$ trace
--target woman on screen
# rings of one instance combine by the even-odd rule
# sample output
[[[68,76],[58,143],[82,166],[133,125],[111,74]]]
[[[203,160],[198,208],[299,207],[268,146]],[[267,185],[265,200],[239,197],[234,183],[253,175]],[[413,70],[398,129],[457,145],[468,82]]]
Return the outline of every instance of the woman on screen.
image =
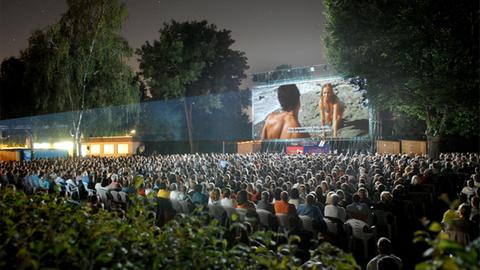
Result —
[[[323,85],[319,102],[320,115],[321,119],[321,126],[325,128],[325,125],[330,125],[332,129],[333,133],[333,137],[337,137],[338,130],[342,124],[342,118],[344,110],[344,106],[338,97],[333,91],[333,87],[330,83],[326,83],[328,84]]]
[[[273,112],[268,115],[265,121],[261,136],[261,139],[281,139],[304,138],[310,137],[308,133],[301,133],[295,128],[300,128],[301,126],[298,120],[298,114],[300,107],[300,94],[298,89],[295,84],[281,85],[277,90],[277,94],[279,102],[283,111],[281,112]]]

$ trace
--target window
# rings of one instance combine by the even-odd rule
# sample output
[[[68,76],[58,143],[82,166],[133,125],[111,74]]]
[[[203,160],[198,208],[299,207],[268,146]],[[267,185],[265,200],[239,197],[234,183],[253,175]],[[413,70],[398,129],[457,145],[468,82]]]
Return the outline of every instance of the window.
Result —
[[[90,153],[93,155],[99,155],[100,153],[100,145],[91,145],[90,148]]]
[[[129,149],[128,144],[118,144],[118,154],[127,154],[129,153]]]
[[[112,144],[105,144],[104,147],[104,152],[103,150],[104,154],[109,155],[114,154],[114,145]]]

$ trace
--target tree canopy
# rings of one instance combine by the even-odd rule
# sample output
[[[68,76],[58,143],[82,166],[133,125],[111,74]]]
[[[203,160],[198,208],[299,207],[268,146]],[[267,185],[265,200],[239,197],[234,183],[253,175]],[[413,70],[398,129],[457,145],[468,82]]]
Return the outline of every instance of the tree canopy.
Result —
[[[35,98],[33,105],[33,114],[52,113],[70,111],[71,130],[77,143],[80,138],[84,113],[88,109],[129,104],[138,104],[140,97],[138,80],[134,80],[134,75],[131,69],[126,63],[126,58],[131,56],[133,52],[126,41],[120,34],[121,28],[127,16],[126,6],[121,1],[93,0],[86,0],[78,1],[68,0],[68,9],[59,21],[43,30],[36,30],[30,38],[28,48],[21,53],[20,61],[24,64],[24,70],[21,85],[30,91]],[[126,111],[116,110],[116,117],[111,117],[112,112],[108,112],[104,109],[98,114],[102,120],[107,116],[113,123],[115,119],[122,119],[121,112],[127,117],[138,112],[131,105]],[[89,112],[87,122],[98,127],[97,114]]]
[[[182,99],[184,104],[184,110],[187,129],[192,152],[194,151],[193,144],[193,118],[202,114],[215,112],[223,107],[221,94],[232,91],[238,91],[242,80],[246,78],[245,71],[248,67],[244,52],[232,49],[234,41],[231,37],[231,32],[227,30],[218,30],[216,26],[205,21],[198,21],[178,22],[173,20],[168,23],[164,23],[159,32],[161,37],[151,43],[147,41],[137,52],[140,56],[140,75],[145,78],[154,100],[177,99]],[[238,106],[228,112],[232,114],[242,114],[242,108]],[[203,96],[202,98],[192,98],[190,97]]]
[[[418,1],[386,1],[382,0],[368,1],[345,1],[325,0],[326,10],[326,29],[328,34],[325,40],[328,57],[338,70],[348,75],[362,76],[366,78],[368,83],[368,95],[374,106],[391,108],[426,121],[428,137],[449,134],[457,134],[462,135],[479,134],[479,65],[478,4],[473,1],[454,2],[445,0],[437,1],[432,0]]]
[[[214,94],[238,90],[242,79],[246,78],[245,71],[248,67],[246,58],[243,52],[231,49],[234,42],[228,30],[218,30],[214,24],[209,24],[205,21],[180,22],[172,21],[163,25],[159,32],[160,36],[158,40],[154,40],[153,44],[147,42],[136,52],[141,56],[140,61],[141,74],[146,78],[153,92],[154,99],[167,99]]]
[[[61,17],[60,21],[43,31],[36,31],[29,40],[29,47],[22,54],[22,58],[26,63],[27,82],[28,86],[34,88],[39,99],[37,104],[40,112],[74,111],[84,109],[138,102],[139,98],[138,88],[133,87],[133,73],[130,68],[125,62],[126,57],[132,56],[132,50],[125,39],[120,36],[121,27],[127,15],[125,5],[118,1],[92,0],[84,0],[82,1],[67,1],[69,10]]]
[[[0,71],[0,119],[4,119],[20,117],[29,115],[33,112],[30,111],[33,103],[33,97],[22,84],[25,70],[25,63],[21,60],[15,57],[6,58],[1,64]]]

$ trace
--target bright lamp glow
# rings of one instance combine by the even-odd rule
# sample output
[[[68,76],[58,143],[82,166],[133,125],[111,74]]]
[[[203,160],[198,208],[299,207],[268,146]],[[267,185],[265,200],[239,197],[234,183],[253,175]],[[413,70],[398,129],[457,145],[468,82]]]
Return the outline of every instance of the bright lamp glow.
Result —
[[[72,150],[73,148],[73,142],[67,141],[63,141],[65,142],[59,142],[53,143],[53,148],[55,149],[68,150]]]
[[[49,143],[34,143],[33,146],[35,149],[49,149],[51,148],[51,144]]]
[[[83,144],[81,146],[81,156],[83,157],[87,156],[87,145]]]

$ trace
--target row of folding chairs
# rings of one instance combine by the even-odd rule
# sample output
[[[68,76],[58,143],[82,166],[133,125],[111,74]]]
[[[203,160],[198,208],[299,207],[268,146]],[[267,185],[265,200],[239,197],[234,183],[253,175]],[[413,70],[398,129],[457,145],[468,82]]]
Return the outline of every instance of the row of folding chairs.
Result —
[[[208,205],[208,211],[211,217],[219,220],[223,224],[228,224],[233,221],[244,222],[249,224],[256,228],[264,230],[273,230],[279,232],[287,233],[293,229],[292,225],[290,223],[290,217],[285,214],[279,214],[275,215],[267,210],[261,209],[256,209],[256,213],[258,217],[251,217],[247,215],[247,210],[245,209],[229,207],[225,207],[217,205]],[[195,207],[191,202],[185,201],[171,200],[173,209],[178,213],[185,214],[189,214]],[[318,233],[319,231],[314,225],[313,219],[308,216],[299,216],[303,229],[313,233]]]
[[[114,210],[121,209],[126,210],[128,206],[128,196],[125,192],[119,191],[109,190],[102,187],[98,187],[96,190],[97,201],[99,202],[103,209],[108,210]]]

